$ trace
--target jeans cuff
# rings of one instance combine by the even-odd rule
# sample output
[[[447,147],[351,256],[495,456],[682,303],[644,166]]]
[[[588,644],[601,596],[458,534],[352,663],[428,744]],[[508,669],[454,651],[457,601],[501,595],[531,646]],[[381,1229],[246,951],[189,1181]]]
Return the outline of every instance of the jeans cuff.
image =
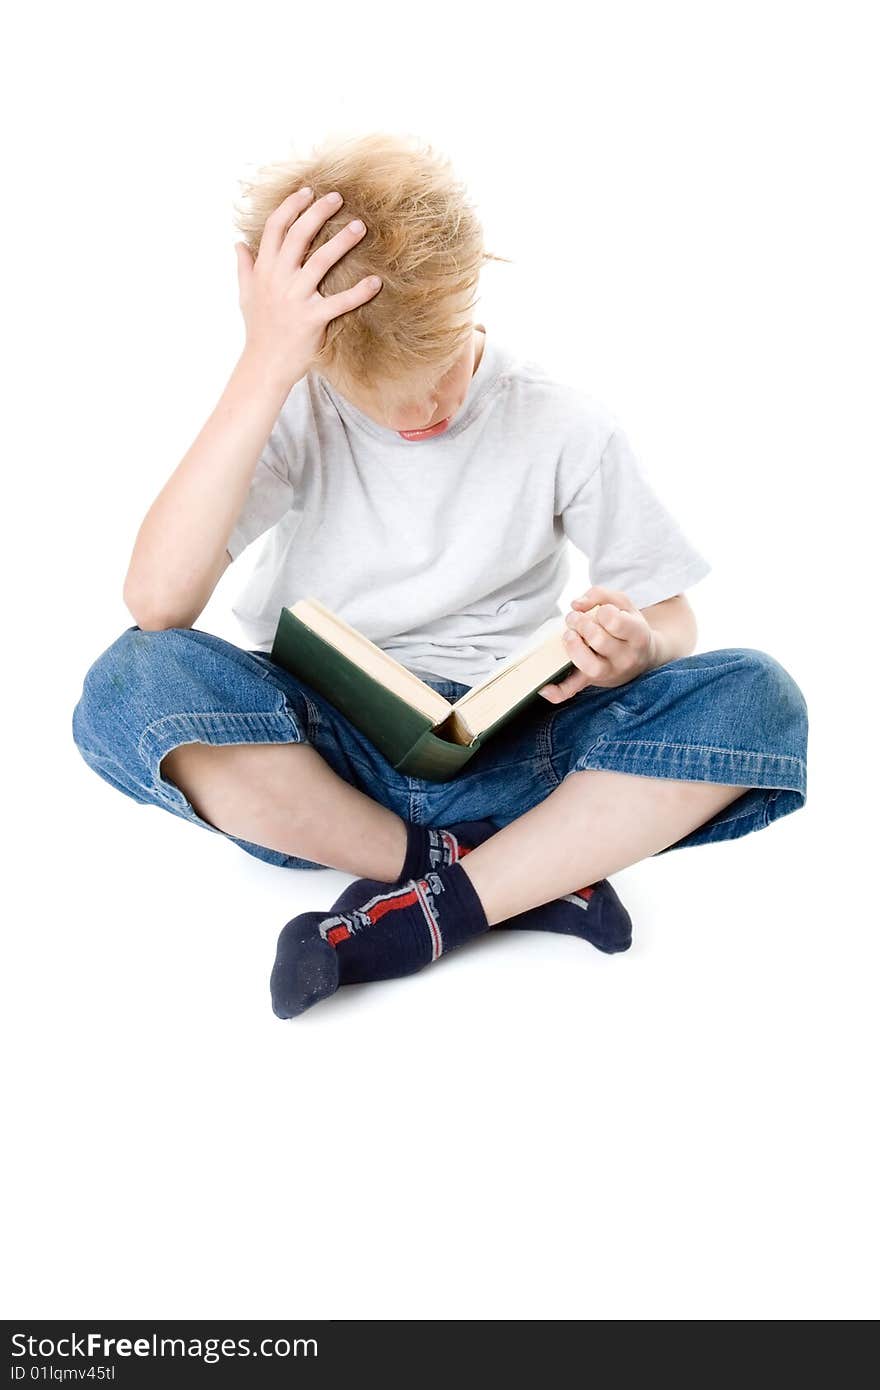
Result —
[[[626,740],[600,739],[589,751],[578,758],[571,770],[610,770],[654,777],[796,791],[805,797],[807,786],[806,764],[800,757],[784,754],[634,739]]]
[[[160,762],[165,755],[181,744],[195,742],[217,745],[257,743],[292,743],[309,741],[309,730],[303,731],[287,705],[275,712],[193,712],[169,714],[154,721],[143,730],[138,743],[138,752],[149,771],[157,796],[194,817],[195,813],[181,790],[160,775]]]

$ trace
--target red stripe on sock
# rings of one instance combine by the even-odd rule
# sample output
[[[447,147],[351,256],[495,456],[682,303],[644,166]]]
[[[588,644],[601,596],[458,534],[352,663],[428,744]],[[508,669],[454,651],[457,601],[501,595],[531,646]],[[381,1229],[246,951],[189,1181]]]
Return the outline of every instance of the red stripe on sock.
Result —
[[[347,926],[340,925],[329,930],[326,936],[326,940],[335,948],[339,942],[349,938],[351,934]]]
[[[375,904],[365,912],[371,924],[375,925],[387,912],[411,906],[417,901],[417,895],[414,889],[406,892],[389,897]]]

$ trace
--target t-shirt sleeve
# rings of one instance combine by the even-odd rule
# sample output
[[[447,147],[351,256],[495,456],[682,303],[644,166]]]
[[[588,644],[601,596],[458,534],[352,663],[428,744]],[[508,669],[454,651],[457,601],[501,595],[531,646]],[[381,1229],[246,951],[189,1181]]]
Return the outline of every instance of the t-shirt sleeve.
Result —
[[[591,584],[624,592],[637,608],[644,608],[680,593],[707,575],[712,569],[660,500],[647,479],[624,431],[615,425],[597,463],[583,480],[583,465],[570,452],[559,471],[557,507],[565,535],[588,557]]]
[[[293,505],[294,492],[283,444],[284,435],[280,423],[276,422],[258,461],[248,492],[226,547],[233,560],[249,545],[277,523]]]

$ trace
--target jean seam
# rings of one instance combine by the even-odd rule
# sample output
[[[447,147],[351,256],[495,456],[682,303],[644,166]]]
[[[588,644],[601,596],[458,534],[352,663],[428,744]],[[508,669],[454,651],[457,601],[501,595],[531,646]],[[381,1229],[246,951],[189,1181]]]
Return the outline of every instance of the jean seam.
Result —
[[[640,748],[650,748],[656,754],[682,753],[686,755],[704,753],[720,755],[735,764],[745,764],[742,770],[746,776],[766,775],[767,770],[777,769],[776,775],[784,775],[780,763],[791,763],[800,774],[794,787],[790,781],[769,784],[762,782],[730,783],[761,789],[795,790],[805,795],[806,768],[802,759],[789,755],[738,749],[724,749],[706,745],[670,743],[659,740],[613,740],[603,736],[585,753],[579,756],[570,771],[589,770],[585,765],[596,757],[603,758],[606,754],[624,756],[628,751]],[[697,777],[682,779],[715,782],[725,782],[725,777]],[[670,762],[681,761],[664,756],[662,760],[655,756],[653,763],[656,767],[662,761],[667,767]],[[675,777],[675,773],[661,772],[656,775]],[[632,759],[641,763],[647,768],[647,759]],[[646,769],[644,775],[653,775]]]
[[[538,735],[537,744],[542,774],[551,791],[557,789],[564,779],[557,774],[554,764],[554,753],[553,734],[554,720],[552,716],[538,726]]]
[[[791,763],[793,769],[800,773],[798,787],[792,787],[788,781],[773,784],[785,791],[802,791],[806,782],[806,767],[804,759],[793,756],[789,753],[761,753],[758,749],[738,748],[716,748],[711,744],[671,744],[662,739],[640,738],[609,738],[603,734],[587,753],[583,753],[577,760],[577,766],[596,753],[620,751],[625,756],[628,749],[649,748],[656,752],[669,753],[712,753],[737,762],[747,763],[758,775],[783,763]],[[695,781],[719,781],[723,778],[703,777]],[[767,784],[750,783],[756,787]],[[779,777],[784,775],[780,766]]]
[[[740,811],[736,814],[729,816],[712,820],[712,826],[728,824],[744,818],[749,818],[754,817],[760,813],[760,808],[753,807],[749,810]],[[774,798],[768,797],[765,803],[765,825],[766,823],[766,804]],[[758,789],[761,790],[770,790],[768,789]]]
[[[691,841],[691,844],[683,844],[679,841],[656,852],[652,857],[658,857],[666,853],[684,848],[695,848],[706,844],[727,842],[740,837],[736,834],[727,832],[724,827],[740,823],[750,824],[755,831],[768,826],[766,811],[757,806],[752,812],[718,821],[712,821],[711,825],[700,825],[680,839],[684,841]],[[699,841],[693,842],[694,835],[700,835]]]
[[[306,712],[307,736],[306,741],[314,746],[316,742],[321,716],[317,706],[303,688],[300,692],[305,704]]]
[[[615,740],[603,738],[598,741],[605,746],[644,746],[654,748],[715,753],[762,760],[785,760],[803,766],[803,760],[796,756],[777,753],[769,753],[753,750],[721,747],[691,743],[674,743],[663,740],[651,740],[637,739]]]

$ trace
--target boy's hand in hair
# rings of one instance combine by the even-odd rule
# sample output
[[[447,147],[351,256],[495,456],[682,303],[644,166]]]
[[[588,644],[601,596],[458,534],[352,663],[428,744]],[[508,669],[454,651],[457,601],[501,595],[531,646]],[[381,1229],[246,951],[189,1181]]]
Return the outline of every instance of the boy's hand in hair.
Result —
[[[332,319],[365,303],[381,289],[381,281],[369,275],[344,292],[329,296],[322,295],[317,288],[331,267],[361,240],[366,230],[362,222],[348,224],[305,259],[314,238],[330,216],[338,212],[343,200],[339,194],[330,193],[314,202],[312,189],[302,188],[285,198],[266,220],[257,257],[253,258],[246,243],[236,242],[240,306],[246,325],[245,355],[257,358],[268,370],[283,375],[292,385],[305,374],[313,357],[323,346],[325,328]]]

